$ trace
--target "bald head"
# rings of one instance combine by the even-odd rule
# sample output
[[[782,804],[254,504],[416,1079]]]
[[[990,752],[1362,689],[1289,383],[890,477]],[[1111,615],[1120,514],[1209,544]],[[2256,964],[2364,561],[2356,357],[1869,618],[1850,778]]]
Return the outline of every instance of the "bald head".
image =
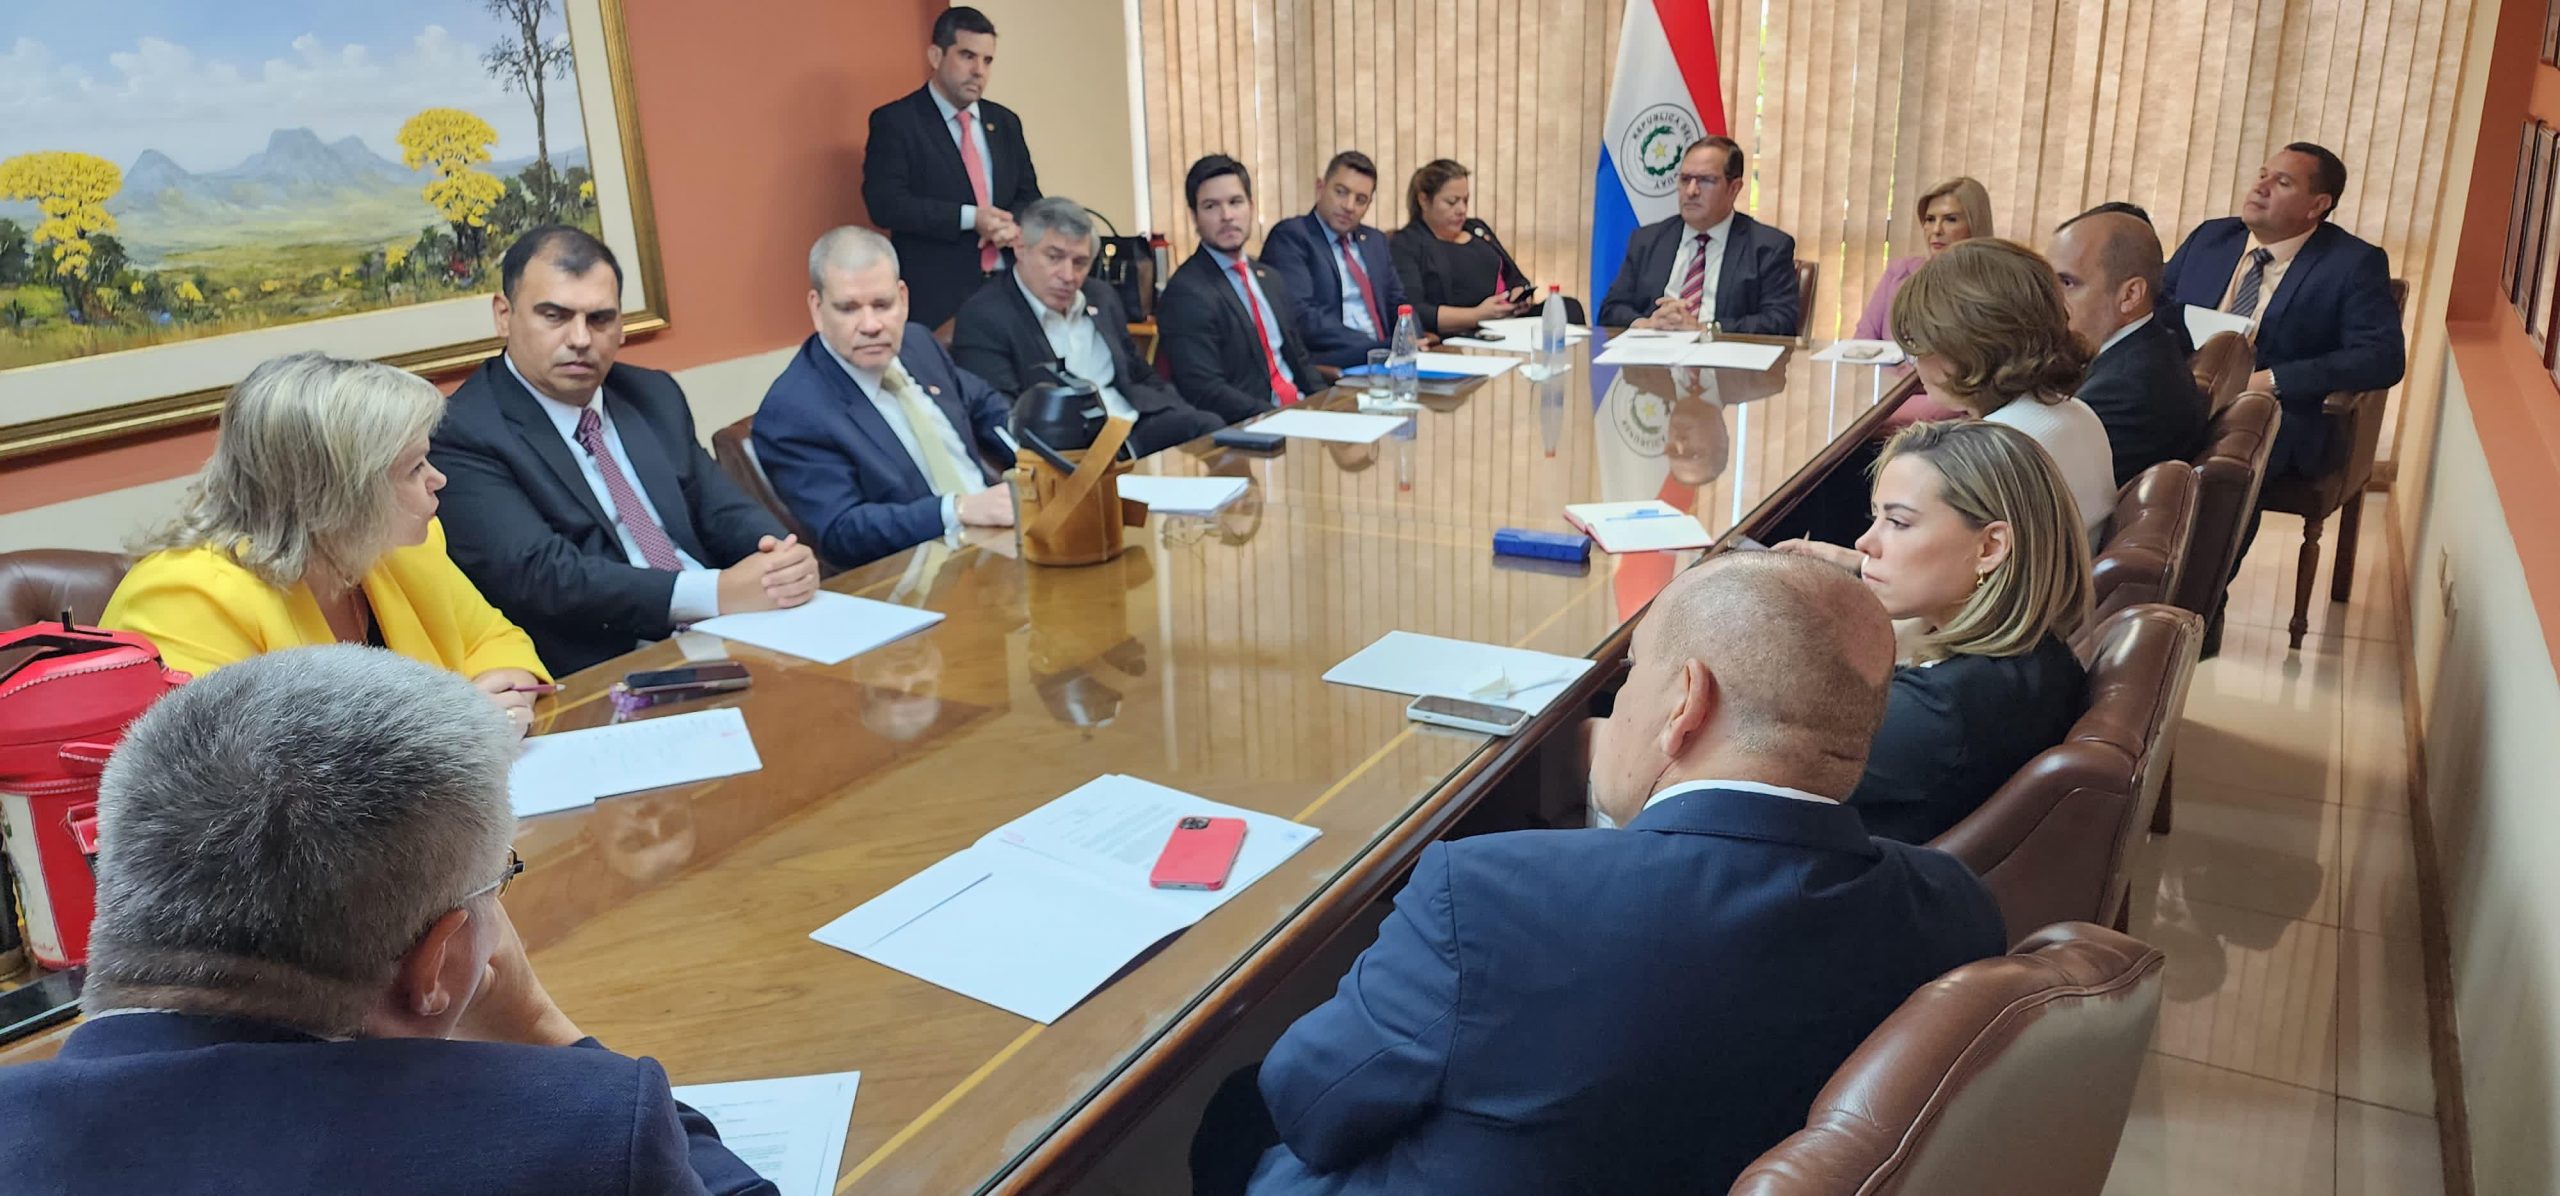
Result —
[[[2103,210],[2090,212],[2061,226],[2047,254],[2060,281],[2072,326],[2095,350],[2118,329],[2152,313],[2162,283],[2164,264],[2161,244],[2151,224],[2129,213]]]

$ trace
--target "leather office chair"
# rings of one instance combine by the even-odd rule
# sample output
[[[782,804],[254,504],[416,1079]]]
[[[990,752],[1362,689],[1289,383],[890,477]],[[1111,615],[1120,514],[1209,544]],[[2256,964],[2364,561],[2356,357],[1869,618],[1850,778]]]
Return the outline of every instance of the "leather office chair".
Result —
[[[2331,602],[2344,603],[2350,599],[2365,487],[2371,480],[2389,388],[2327,395],[2320,418],[2326,426],[2321,465],[2308,474],[2289,473],[2266,482],[2259,502],[2264,510],[2296,515],[2304,520],[2304,538],[2298,553],[2294,608],[2289,627],[2291,649],[2299,650],[2307,633],[2312,581],[2316,577],[2323,524],[2332,513],[2339,516],[2339,536],[2333,556]],[[2396,309],[2405,310],[2407,284],[2394,278],[2389,285]]]
[[[751,440],[752,416],[742,418],[715,431],[710,440],[715,461],[731,480],[775,515],[784,529],[815,549],[816,542],[804,525],[782,502],[762,469]],[[822,570],[833,572],[822,559]]]
[[[2184,461],[2164,461],[2139,474],[2121,489],[2105,541],[2093,547],[2093,604],[2096,612],[2087,635],[2120,610],[2139,604],[2171,602],[2187,558],[2195,520],[2198,482],[2194,468]]]
[[[2209,426],[2206,449],[2193,463],[2198,476],[2198,511],[2186,565],[2174,603],[2213,622],[2208,631],[2208,655],[2220,636],[2218,608],[2237,561],[2241,538],[2253,513],[2281,417],[2280,407],[2273,395],[2246,392],[2215,414]]]
[[[2190,366],[2196,385],[2210,398],[2210,412],[2219,414],[2242,392],[2249,376],[2254,370],[2254,350],[2250,340],[2236,333],[2224,332],[2211,337],[2191,355]]]
[[[2008,955],[1964,965],[1914,994],[1849,1057],[1815,1101],[1805,1127],[1760,1157],[1732,1186],[1731,1196],[1924,1196],[1948,1193],[2037,1193],[2041,1196],[2099,1196],[2111,1170],[2162,1000],[2164,953],[2099,926],[2066,923],[2041,930]]]
[[[1800,338],[1809,336],[1812,326],[1819,279],[1819,262],[1798,259],[1795,263],[1800,296],[1800,315],[1799,324],[1794,334]]]
[[[67,609],[76,623],[94,626],[129,566],[123,557],[109,553],[63,549],[38,549],[0,554],[0,630],[14,629],[57,618]]]
[[[2128,857],[2159,799],[2200,643],[2203,621],[2191,613],[2155,603],[2122,611],[2099,628],[2088,672],[2088,706],[2062,743],[2035,756],[1976,810],[1929,844],[1962,860],[1989,885],[2013,936],[2066,920],[2119,924],[2129,900]]]

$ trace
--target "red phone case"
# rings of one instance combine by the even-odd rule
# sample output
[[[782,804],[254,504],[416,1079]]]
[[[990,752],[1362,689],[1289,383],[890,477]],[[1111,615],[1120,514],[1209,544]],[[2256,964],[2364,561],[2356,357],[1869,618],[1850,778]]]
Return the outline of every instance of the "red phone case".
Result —
[[[1185,817],[1178,821],[1151,873],[1150,882],[1153,888],[1215,890],[1223,887],[1239,854],[1248,824],[1238,818]]]

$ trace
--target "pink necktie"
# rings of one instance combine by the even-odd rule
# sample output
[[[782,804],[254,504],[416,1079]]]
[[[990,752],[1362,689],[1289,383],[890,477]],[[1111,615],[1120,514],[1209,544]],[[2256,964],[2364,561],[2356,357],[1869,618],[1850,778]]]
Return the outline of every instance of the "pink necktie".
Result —
[[[681,565],[676,550],[662,529],[656,522],[603,440],[600,418],[592,404],[581,410],[575,433],[578,443],[593,459],[615,509],[615,517],[631,534],[649,568],[679,572]]]
[[[990,207],[991,189],[986,167],[981,160],[973,127],[973,112],[964,108],[956,114],[960,124],[960,153],[978,208]],[[980,265],[982,272],[992,272],[999,267],[999,252],[992,244],[982,244],[980,251]]]
[[[1376,302],[1369,276],[1361,259],[1359,250],[1349,234],[1339,234],[1338,238],[1345,260],[1348,264],[1365,310],[1371,315],[1373,334],[1382,336],[1391,335],[1391,331],[1386,329],[1382,310]]]
[[[1297,388],[1281,368],[1270,342],[1257,292],[1244,261],[1239,260],[1232,268],[1245,281],[1244,292],[1252,317],[1257,344],[1262,348],[1268,368],[1272,393],[1276,406],[1294,405],[1301,397]]]
[[[1700,234],[1680,292],[1680,299],[1695,312],[1701,310],[1700,304],[1703,298],[1705,263],[1712,237],[1706,234]]]

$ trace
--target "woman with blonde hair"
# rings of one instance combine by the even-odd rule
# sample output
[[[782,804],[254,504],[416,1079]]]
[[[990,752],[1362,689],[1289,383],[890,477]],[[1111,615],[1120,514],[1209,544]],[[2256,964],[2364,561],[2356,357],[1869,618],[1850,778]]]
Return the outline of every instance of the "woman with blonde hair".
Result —
[[[530,725],[531,689],[548,677],[528,636],[487,603],[447,556],[435,509],[444,478],[427,460],[429,436],[445,408],[442,394],[422,378],[385,365],[304,352],[261,363],[227,396],[214,452],[177,520],[135,546],[139,558],[112,596],[101,623],[150,636],[170,667],[200,674],[268,651],[331,642],[370,644],[465,675],[522,729]]]
[[[2112,510],[2116,493],[2112,450],[2106,428],[2094,411],[2074,396],[2090,361],[2087,345],[2071,330],[2058,281],[2044,257],[2005,239],[1977,238],[1952,247],[1922,267],[1894,300],[1895,334],[1930,393],[1976,418],[2013,427],[2031,437],[2052,456],[2091,536]]]
[[[1926,252],[1892,259],[1861,314],[1852,336],[1867,340],[1894,340],[1890,316],[1894,300],[1902,287],[1923,264],[1960,241],[1996,235],[1988,192],[1984,185],[1969,176],[1957,176],[1936,183],[1920,196],[1914,208]],[[1891,421],[1898,425],[1920,420],[1956,418],[1962,410],[1930,397],[1925,390],[1909,399],[1895,413]]]
[[[2086,673],[2067,640],[2091,618],[2090,550],[2074,503],[2048,453],[2015,428],[1975,420],[1914,424],[1889,440],[1874,475],[1874,521],[1853,550],[1799,539],[1778,549],[1818,557],[1857,571],[1896,622],[1905,648],[1862,779],[1848,801],[1859,808],[1871,834],[1921,844],[1955,826],[2040,751],[2059,743],[2086,707]]]

